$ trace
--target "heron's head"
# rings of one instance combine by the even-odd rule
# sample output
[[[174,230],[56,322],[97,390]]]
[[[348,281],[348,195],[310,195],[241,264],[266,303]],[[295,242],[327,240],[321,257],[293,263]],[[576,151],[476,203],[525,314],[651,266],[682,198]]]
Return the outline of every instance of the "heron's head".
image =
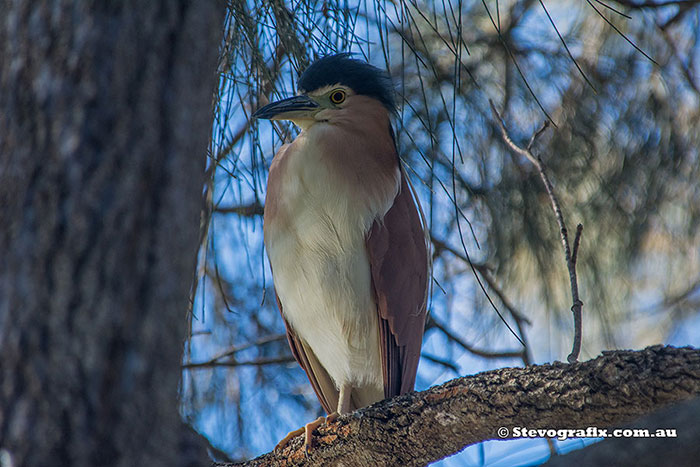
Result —
[[[378,101],[391,113],[395,111],[394,92],[391,80],[387,73],[361,60],[351,58],[350,53],[342,53],[321,58],[308,67],[300,77],[298,83],[299,95],[271,103],[257,110],[252,117],[273,120],[290,120],[302,128],[306,128],[318,121],[325,120],[336,112],[345,109],[355,96],[367,96]],[[356,108],[355,112],[362,112],[361,108]]]

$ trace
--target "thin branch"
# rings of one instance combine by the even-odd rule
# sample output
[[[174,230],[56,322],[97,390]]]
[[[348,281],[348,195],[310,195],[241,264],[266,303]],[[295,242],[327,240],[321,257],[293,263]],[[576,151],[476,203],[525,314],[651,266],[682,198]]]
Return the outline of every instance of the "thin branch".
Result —
[[[241,351],[249,349],[249,348],[261,346],[265,344],[282,340],[286,338],[286,334],[274,334],[265,336],[255,341],[246,343],[239,346],[234,346],[212,357],[209,361],[216,361],[221,359],[227,357],[231,356]]]
[[[264,209],[263,205],[256,201],[252,203],[243,205],[239,205],[222,207],[215,207],[213,212],[220,214],[235,214],[242,217],[251,217],[260,216],[264,214]]]
[[[531,150],[534,143],[544,131],[548,128],[550,124],[550,120],[545,120],[543,124],[531,137],[526,148],[527,152]]]
[[[456,343],[469,352],[477,356],[490,359],[507,358],[522,358],[523,351],[511,351],[495,352],[479,349],[467,343],[444,325],[436,321],[434,317],[430,316],[426,325],[426,329],[433,327],[441,331],[449,339]]]
[[[593,90],[597,95],[597,90],[588,78],[576,60],[558,29],[554,21],[546,7],[543,0],[539,0],[539,3],[545,13],[557,35],[560,41],[564,47],[566,52],[585,81]]]
[[[578,224],[575,236],[572,254],[572,258],[571,260],[574,265],[576,264],[581,235],[583,230],[583,226],[582,224]]]
[[[596,2],[605,8],[621,16],[626,19],[632,19],[632,17],[616,9],[610,5],[605,3],[600,0],[595,0]]]
[[[500,129],[502,138],[510,150],[526,158],[537,168],[551,202],[560,230],[560,234],[565,254],[566,262],[569,274],[573,304],[571,308],[574,318],[574,339],[572,351],[566,359],[571,363],[576,362],[580,353],[581,341],[581,312],[583,304],[579,297],[576,269],[576,257],[578,253],[578,247],[583,226],[579,223],[574,243],[575,255],[572,255],[569,243],[567,230],[558,200],[556,196],[551,182],[548,177],[544,163],[528,149],[524,149],[514,143],[508,134],[505,125],[492,100],[489,100],[493,115]],[[529,149],[534,142],[534,136],[527,145]],[[539,130],[535,135],[539,134],[544,130]]]
[[[487,285],[492,290],[514,319],[519,335],[516,336],[523,346],[523,350],[519,354],[525,366],[531,364],[530,354],[524,327],[531,324],[530,320],[513,306],[492,277],[487,266],[483,264],[473,264],[473,270],[477,271]],[[434,256],[436,256],[442,251],[447,251],[465,263],[470,264],[470,259],[438,238],[431,234],[431,240],[433,244]],[[496,357],[486,357],[489,358],[498,358]]]
[[[427,360],[445,367],[451,370],[457,375],[461,374],[460,373],[458,366],[454,363],[445,359],[440,358],[436,356],[430,354],[422,353],[420,358]]]
[[[287,356],[283,357],[262,357],[257,359],[244,361],[237,361],[233,360],[225,361],[210,361],[194,363],[185,363],[180,367],[184,369],[194,369],[218,367],[229,367],[252,366],[262,366],[276,364],[285,364],[295,362],[294,358],[291,356]]]
[[[496,31],[499,40],[508,54],[516,70],[522,79],[524,84],[540,109],[550,122],[556,127],[556,125],[542,104],[527,80],[515,57],[504,36],[500,27],[496,24],[485,0],[481,0],[483,5],[493,26]]]
[[[638,46],[631,40],[621,31],[604,15],[596,8],[590,0],[586,0],[589,5],[606,23],[636,50],[653,63],[658,66],[660,66],[653,58],[646,53]]]
[[[446,251],[466,263],[469,263],[469,261],[464,254],[460,251],[452,247],[445,242],[434,235],[433,235],[431,231],[430,239],[433,246],[433,254],[434,258],[438,256],[442,251]],[[474,268],[479,272],[488,270],[488,268],[485,264],[473,262]]]
[[[532,322],[519,311],[515,307],[509,300],[501,289],[497,285],[492,277],[488,266],[482,263],[474,263],[474,267],[479,273],[489,287],[496,295],[501,302],[513,317],[514,319],[522,321],[528,325]],[[441,251],[446,251],[462,261],[468,264],[469,260],[462,253],[431,233],[430,239],[433,245],[434,257],[437,257]]]

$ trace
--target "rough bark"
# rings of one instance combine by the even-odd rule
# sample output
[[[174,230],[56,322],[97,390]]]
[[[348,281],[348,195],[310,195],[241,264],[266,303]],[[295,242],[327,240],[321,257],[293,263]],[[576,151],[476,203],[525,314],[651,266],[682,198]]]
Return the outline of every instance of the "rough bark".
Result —
[[[655,412],[627,426],[634,429],[646,429],[655,434],[657,429],[675,429],[678,437],[670,438],[643,437],[633,438],[611,438],[565,455],[552,458],[546,465],[550,467],[585,466],[629,466],[642,467],[675,466],[691,466],[700,464],[700,397]]]
[[[321,427],[316,433],[316,447],[306,458],[301,437],[295,438],[283,451],[269,453],[248,462],[236,464],[216,464],[220,466],[281,466],[304,465],[371,466],[415,466],[424,465],[457,452],[469,445],[489,439],[508,439],[511,435],[499,436],[499,428],[506,427],[511,434],[514,427],[558,429],[584,429],[590,426],[602,428],[618,426],[668,404],[688,399],[700,393],[700,349],[654,346],[641,351],[622,351],[606,352],[596,359],[582,363],[535,365],[524,368],[507,368],[456,379],[419,393],[413,393],[382,402],[340,418],[337,423]]]
[[[0,1],[0,274],[0,458],[3,465],[56,465],[89,466],[185,465],[192,456],[191,438],[180,421],[177,398],[188,295],[195,260],[207,142],[211,128],[211,101],[216,82],[216,60],[224,16],[223,5],[213,1],[96,2],[87,0],[50,2]]]

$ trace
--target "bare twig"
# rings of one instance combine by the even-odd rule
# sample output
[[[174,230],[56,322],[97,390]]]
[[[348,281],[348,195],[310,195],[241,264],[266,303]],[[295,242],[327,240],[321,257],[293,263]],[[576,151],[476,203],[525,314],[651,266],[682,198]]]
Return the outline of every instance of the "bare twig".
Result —
[[[551,202],[560,230],[561,239],[564,249],[567,266],[569,274],[573,304],[571,308],[574,318],[574,339],[572,351],[566,359],[571,363],[576,362],[580,353],[581,341],[581,312],[583,304],[579,297],[576,269],[576,260],[583,226],[578,224],[572,252],[568,240],[568,234],[559,203],[550,180],[546,173],[546,169],[541,159],[533,154],[530,149],[535,139],[547,127],[547,121],[543,126],[531,139],[526,149],[520,148],[510,137],[501,117],[492,100],[489,100],[491,109],[500,129],[502,138],[511,151],[525,157],[537,168]]]
[[[275,364],[283,364],[295,362],[294,358],[291,356],[283,356],[281,357],[262,357],[257,359],[244,361],[228,360],[230,361],[210,361],[194,363],[186,363],[182,365],[182,369],[196,369],[201,368],[224,367],[255,366],[261,366]]]
[[[535,132],[530,139],[526,148],[527,151],[530,151],[534,143],[539,136],[548,128],[550,124],[550,120],[545,120],[543,124],[540,128],[540,129]]]
[[[263,215],[264,211],[264,207],[257,201],[251,202],[253,203],[232,206],[220,207],[215,207],[213,212],[220,214],[235,214],[242,217],[252,217],[259,216]]]
[[[496,295],[516,321],[519,320],[530,326],[531,321],[519,311],[515,307],[508,299],[500,288],[496,284],[491,274],[488,266],[482,263],[477,263],[473,262],[473,266],[479,273],[489,287]],[[464,262],[468,264],[469,260],[463,253],[449,245],[431,233],[430,239],[433,245],[434,258],[438,256],[442,251],[446,251]]]
[[[590,0],[585,0],[589,5],[608,25],[626,41],[636,50],[653,63],[657,66],[660,66],[653,58],[646,53],[630,39],[618,28],[604,15],[600,12]]]
[[[457,375],[460,375],[459,367],[454,363],[445,359],[440,358],[436,356],[430,354],[422,353],[420,358],[427,360],[445,367],[449,369]]]
[[[571,261],[572,261],[575,265],[577,261],[578,247],[579,249],[580,240],[583,228],[583,224],[579,224],[578,223],[575,237],[574,242]]]
[[[456,343],[469,352],[480,357],[492,359],[501,358],[522,358],[523,351],[511,351],[495,352],[479,349],[467,343],[453,332],[445,326],[438,322],[432,317],[432,316],[430,316],[426,325],[426,329],[434,327],[444,333],[446,337]]]
[[[287,336],[284,334],[270,334],[272,335],[265,336],[255,341],[250,342],[237,346],[232,347],[216,355],[209,360],[216,361],[221,359],[227,357],[231,356],[241,351],[246,350],[253,347],[258,347],[268,343],[284,340]]]
[[[238,352],[254,347],[258,347],[269,343],[279,341],[285,339],[285,334],[273,334],[261,338],[255,341],[237,346],[231,347],[203,362],[193,363],[187,363],[182,366],[184,368],[203,368],[221,366],[258,366],[270,364],[291,362],[290,357],[286,356],[282,357],[263,358],[249,361],[237,361],[234,356]],[[221,362],[221,359],[228,357],[232,359]]]
[[[515,307],[496,283],[487,266],[481,263],[472,263],[473,267],[479,274],[509,312],[514,320],[518,331],[520,341],[523,345],[523,350],[519,354],[525,366],[531,364],[530,354],[524,327],[531,324],[530,320],[519,311]],[[469,259],[461,252],[457,250],[435,236],[431,234],[431,239],[435,256],[439,255],[442,251],[446,251],[468,264],[470,263]],[[466,349],[473,353],[478,354],[462,343],[458,342]],[[492,358],[504,355],[502,353]],[[513,357],[510,353],[506,357]]]

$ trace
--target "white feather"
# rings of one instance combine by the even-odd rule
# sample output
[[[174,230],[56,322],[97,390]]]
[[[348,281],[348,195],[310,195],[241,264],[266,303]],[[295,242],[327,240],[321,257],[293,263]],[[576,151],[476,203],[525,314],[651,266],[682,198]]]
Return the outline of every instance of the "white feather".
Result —
[[[383,382],[376,307],[372,296],[369,260],[364,239],[375,219],[383,217],[391,206],[399,188],[400,174],[397,166],[393,184],[358,195],[358,186],[353,184],[353,174],[339,174],[330,169],[328,154],[321,154],[316,139],[324,137],[327,125],[318,124],[304,130],[287,149],[289,157],[281,175],[278,208],[282,212],[271,221],[274,225],[266,226],[266,245],[273,271],[275,289],[281,301],[284,315],[297,334],[307,342],[338,388],[347,382],[356,387],[370,385],[382,390]]]

